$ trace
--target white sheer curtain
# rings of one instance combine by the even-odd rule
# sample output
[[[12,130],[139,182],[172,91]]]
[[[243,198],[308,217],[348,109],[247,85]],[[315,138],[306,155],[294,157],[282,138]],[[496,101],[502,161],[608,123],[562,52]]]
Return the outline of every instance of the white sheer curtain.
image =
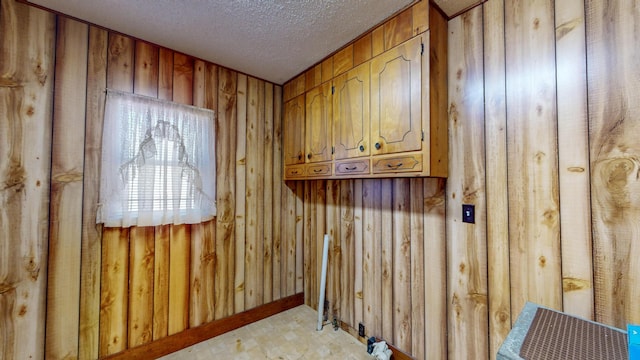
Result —
[[[150,226],[165,224],[201,223],[214,217],[216,213],[215,198],[215,115],[213,111],[108,89],[106,98],[102,142],[102,160],[100,184],[100,198],[98,207],[97,222],[109,227]]]

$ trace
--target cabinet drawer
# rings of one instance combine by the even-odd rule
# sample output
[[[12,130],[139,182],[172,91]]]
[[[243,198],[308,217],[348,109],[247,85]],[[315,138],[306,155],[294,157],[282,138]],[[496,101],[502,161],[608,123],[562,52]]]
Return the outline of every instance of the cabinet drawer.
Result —
[[[331,175],[331,163],[325,163],[321,164],[315,164],[307,165],[307,170],[306,175],[309,177],[320,176],[324,176]]]
[[[360,160],[349,161],[337,162],[335,165],[335,174],[339,176],[358,174],[370,174],[370,161],[367,159],[362,159]]]
[[[378,158],[373,160],[373,172],[376,173],[410,172],[421,172],[423,167],[422,154],[412,154],[414,155],[392,156],[393,157]]]
[[[304,177],[305,175],[305,166],[307,166],[303,164],[301,165],[293,165],[285,166],[285,179],[298,178]]]

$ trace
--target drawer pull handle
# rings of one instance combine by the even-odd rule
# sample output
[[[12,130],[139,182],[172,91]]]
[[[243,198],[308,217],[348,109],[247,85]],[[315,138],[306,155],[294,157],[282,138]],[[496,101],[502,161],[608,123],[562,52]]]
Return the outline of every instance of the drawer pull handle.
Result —
[[[313,169],[314,173],[318,173],[322,172],[322,169]]]
[[[345,170],[350,171],[356,170],[357,168],[357,166],[353,166],[355,167],[345,167]]]
[[[399,163],[395,165],[389,164],[386,165],[390,168],[397,168],[395,169],[402,167],[403,163]]]

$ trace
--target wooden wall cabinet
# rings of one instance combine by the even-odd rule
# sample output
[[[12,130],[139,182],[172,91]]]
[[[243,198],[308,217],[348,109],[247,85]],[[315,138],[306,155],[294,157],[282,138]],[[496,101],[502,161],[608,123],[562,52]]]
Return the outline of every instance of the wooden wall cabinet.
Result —
[[[331,57],[285,85],[285,99],[292,98],[285,105],[284,141],[285,147],[285,180],[332,178],[447,177],[448,138],[447,123],[447,21],[441,13],[421,5],[399,15],[383,25],[338,51]],[[305,96],[304,137],[300,133],[299,99]],[[304,138],[304,159],[299,159],[299,140]],[[331,71],[329,81],[326,72]],[[416,21],[421,25],[414,28]]]
[[[284,136],[283,144],[284,162],[285,167],[290,165],[303,164],[305,161],[305,147],[304,143],[305,121],[305,97],[303,93],[284,103],[284,122],[286,125],[286,136]]]

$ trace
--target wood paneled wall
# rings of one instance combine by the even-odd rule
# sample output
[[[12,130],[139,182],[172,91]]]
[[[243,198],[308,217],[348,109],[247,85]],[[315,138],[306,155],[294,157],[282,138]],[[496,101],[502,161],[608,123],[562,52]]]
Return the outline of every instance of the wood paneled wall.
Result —
[[[0,358],[96,358],[305,290],[305,303],[317,307],[322,234],[331,234],[328,293],[331,315],[355,328],[362,321],[370,335],[383,337],[420,359],[492,359],[524,303],[529,300],[619,327],[640,320],[639,308],[633,305],[638,293],[638,190],[640,106],[638,102],[640,8],[632,1],[488,1],[449,22],[449,87],[450,175],[448,179],[392,179],[283,182],[281,156],[281,88],[243,74],[7,0],[0,0]],[[109,87],[217,109],[218,215],[215,221],[202,225],[107,230],[95,225],[104,87]],[[476,224],[461,223],[462,203],[476,205]]]
[[[94,359],[157,340],[303,291],[301,218],[295,218],[302,208],[295,191],[282,182],[281,143],[282,87],[189,56],[59,16],[9,0],[2,0],[0,13],[1,67],[0,171],[2,183],[0,196],[0,358]],[[103,107],[106,87],[216,110],[217,156],[217,218],[205,224],[121,229],[108,229],[95,224],[98,195]]]
[[[640,7],[632,1],[516,1],[490,0],[449,21],[449,176],[445,184],[434,179],[394,180],[313,181],[305,184],[305,250],[316,251],[306,257],[305,294],[307,303],[316,307],[322,232],[333,235],[329,259],[328,294],[332,314],[355,329],[361,321],[370,335],[381,336],[420,359],[493,359],[526,300],[619,327],[640,322],[640,308],[632,305],[640,289],[637,244],[640,240],[637,221],[640,208],[639,163],[640,109],[637,100],[639,71],[637,42]],[[475,204],[476,224],[462,223],[462,204]]]
[[[44,337],[45,299],[47,279],[47,241],[49,229],[48,205],[50,188],[52,112],[54,67],[55,19],[53,15],[16,4],[12,1],[0,1],[0,359],[42,359],[44,355]]]

